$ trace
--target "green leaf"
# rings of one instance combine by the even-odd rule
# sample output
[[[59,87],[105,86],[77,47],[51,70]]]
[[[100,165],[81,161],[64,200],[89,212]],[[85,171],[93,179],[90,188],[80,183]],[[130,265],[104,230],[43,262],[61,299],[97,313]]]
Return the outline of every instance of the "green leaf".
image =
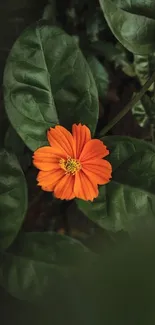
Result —
[[[87,59],[89,65],[92,73],[95,80],[99,96],[100,97],[104,99],[106,95],[108,89],[109,83],[109,77],[107,72],[103,65],[100,62],[96,57],[91,55]]]
[[[91,253],[88,249],[79,242],[69,237],[50,232],[44,233],[21,233],[10,250],[2,255],[2,261],[0,269],[0,283],[10,294],[19,299],[33,301],[37,300],[38,301],[47,299],[47,294],[50,293],[55,300],[55,293],[59,291],[62,295],[65,286],[67,291],[67,284],[71,279],[72,274],[83,265],[87,265],[88,261],[95,258],[95,254]]]
[[[15,238],[23,222],[25,215],[27,207],[27,190],[25,178],[17,160],[15,156],[4,149],[0,151],[0,251],[8,248]]]
[[[123,72],[127,75],[131,77],[134,77],[135,75],[134,65],[132,61],[131,56],[133,57],[129,51],[123,46],[122,45],[122,44],[118,42],[116,45],[116,48],[121,51],[120,52],[115,58],[114,62],[115,64],[115,68],[121,67]]]
[[[99,41],[92,42],[91,46],[91,50],[97,55],[99,56],[103,56],[107,61],[113,61],[117,60],[118,57],[120,57],[121,53],[120,49],[116,48],[116,47],[112,42],[102,41],[99,40]]]
[[[19,136],[12,126],[10,125],[8,128],[7,132],[6,132],[4,144],[6,150],[10,151],[15,154],[23,170],[25,171],[31,166],[32,160],[31,154],[30,150],[26,147],[23,141]]]
[[[148,124],[148,120],[149,120],[147,115],[146,112],[145,107],[142,101],[142,100],[138,101],[132,108],[132,113],[137,122],[140,127],[146,127]]]
[[[149,126],[149,124],[155,126],[155,104],[151,97],[146,94],[141,98],[141,99],[132,109],[132,113],[133,115],[136,119],[138,123],[141,127],[145,127]]]
[[[54,24],[56,24],[56,5],[55,0],[51,0],[50,3],[51,4],[47,4],[44,9],[43,16],[42,18],[46,20],[52,20],[50,21]]]
[[[110,136],[103,139],[104,143],[106,144],[110,151],[109,161],[111,162],[113,170],[112,179],[109,184],[99,187],[99,196],[93,203],[77,200],[78,207],[92,220],[105,229],[117,232],[121,230],[132,232],[142,224],[143,225],[152,221],[155,222],[155,147],[149,143],[129,137]]]
[[[129,58],[129,54],[131,57],[131,53],[123,46],[118,42],[115,44],[111,43],[113,42],[109,42],[103,41],[105,42],[98,40],[100,41],[93,42],[91,46],[91,50],[98,55],[101,56],[105,57],[106,60],[110,62],[114,62],[115,68],[121,67],[123,71],[123,72],[132,77],[135,76],[134,66],[132,62],[130,62]]]
[[[99,0],[101,7],[103,11],[108,24],[113,33],[120,42],[130,51],[137,54],[146,55],[151,53],[155,51],[155,44],[154,40],[155,28],[155,1],[153,0],[146,1],[140,0],[129,1],[127,0]]]
[[[41,21],[25,30],[16,42],[9,56],[6,66],[4,76],[4,94],[6,110],[10,121],[13,126],[28,147],[32,150],[36,149],[47,144],[46,132],[49,127],[53,127],[58,123],[70,129],[73,123],[81,122],[88,125],[92,132],[95,131],[98,115],[98,99],[96,85],[88,65],[77,44],[72,37],[68,35],[62,30],[56,27],[52,27],[48,21]]]
[[[93,6],[87,11],[86,20],[86,29],[89,40],[92,42],[98,41],[99,37],[99,33],[107,28],[107,24],[106,20],[105,20],[101,10],[99,6],[99,8],[96,8],[96,3],[95,6],[95,10]],[[90,4],[92,3],[90,2],[89,2]]]
[[[155,103],[146,93],[142,98],[141,100],[143,105],[145,109],[146,114],[149,120],[150,124],[154,124],[155,126]]]
[[[6,133],[5,140],[5,148],[10,151],[14,152],[17,157],[18,157],[24,154],[24,151],[25,145],[21,138],[18,135],[11,125],[10,125]]]
[[[139,80],[141,85],[143,86],[146,82],[151,76],[155,69],[155,53],[151,53],[153,54],[143,56],[141,55],[134,55],[134,64],[135,72]],[[148,90],[151,91],[153,91],[153,83]]]

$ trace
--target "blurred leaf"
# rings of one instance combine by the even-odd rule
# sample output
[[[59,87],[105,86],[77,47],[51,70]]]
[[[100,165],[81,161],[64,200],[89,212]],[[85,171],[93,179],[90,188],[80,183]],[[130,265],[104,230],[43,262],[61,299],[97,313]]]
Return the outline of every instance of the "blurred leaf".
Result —
[[[100,56],[104,56],[106,60],[110,62],[114,62],[115,68],[121,67],[124,72],[125,73],[130,76],[132,77],[135,76],[134,66],[132,62],[130,62],[129,57],[127,49],[118,42],[115,44],[111,42],[101,41],[96,41],[91,44],[91,48],[93,52]]]
[[[132,109],[132,113],[133,115],[136,119],[138,123],[141,127],[145,127],[149,125],[150,124],[155,125],[155,104],[153,100],[146,94],[141,98],[141,99]]]
[[[5,138],[4,147],[5,145],[6,150],[10,151],[15,154],[23,170],[26,171],[31,165],[31,160],[32,160],[30,151],[29,150],[25,145],[23,141],[16,132],[11,125],[8,128]]]
[[[105,19],[100,8],[96,8],[96,10],[95,11],[93,7],[92,10],[89,14],[88,12],[88,16],[86,20],[86,26],[87,34],[91,42],[94,42],[99,40],[99,33],[107,28],[107,24]]]
[[[146,1],[140,0],[131,1],[125,0],[99,0],[101,7],[103,11],[108,24],[116,38],[130,51],[137,54],[146,55],[151,53],[155,51],[155,44],[154,40],[155,28],[155,1],[153,0]]]
[[[92,42],[91,47],[92,51],[97,55],[102,56],[104,56],[106,60],[111,61],[115,61],[115,60],[121,53],[120,49],[116,48],[116,47],[112,42],[102,41],[95,41],[97,42]]]
[[[100,62],[95,56],[89,56],[87,59],[88,63],[95,81],[96,83],[97,88],[99,96],[100,97],[103,99],[104,99],[107,93],[108,88],[109,84],[109,77],[107,72],[103,65]]]
[[[152,54],[143,56],[141,55],[134,55],[134,64],[135,72],[139,80],[141,85],[143,86],[152,74],[154,72],[155,68],[155,53]],[[148,90],[153,91],[153,83]]]
[[[146,113],[145,108],[142,102],[143,101],[140,101],[136,103],[132,108],[132,113],[137,122],[140,127],[146,127],[148,124],[148,117]]]
[[[155,126],[155,104],[154,100],[152,100],[146,93],[142,98],[141,100],[143,105],[144,105],[145,111],[148,117],[150,124],[154,124]]]
[[[1,257],[2,259],[0,269],[0,284],[13,296],[19,299],[31,301],[44,301],[46,304],[45,298],[47,298],[47,294],[50,293],[52,299],[56,299],[56,297],[63,294],[63,289],[67,290],[67,286],[70,280],[70,276],[73,275],[76,269],[80,268],[81,265],[87,265],[88,261],[93,262],[95,255],[79,242],[75,240],[65,236],[50,232],[44,233],[25,233],[20,234],[10,251],[4,253]]]
[[[0,251],[8,248],[15,238],[23,222],[25,215],[27,207],[27,190],[25,178],[17,160],[15,156],[4,149],[0,151]]]
[[[50,127],[60,124],[70,129],[73,123],[81,122],[88,125],[92,132],[95,131],[98,115],[98,96],[95,82],[88,65],[77,44],[72,37],[68,35],[62,30],[56,27],[52,27],[47,21],[40,21],[35,24],[24,31],[13,47],[7,62],[4,75],[4,85],[5,105],[9,120],[26,145],[32,150],[36,149],[47,144],[46,131]]]
[[[152,222],[155,223],[155,147],[149,143],[129,137],[110,136],[102,139],[109,149],[110,153],[109,160],[111,162],[113,170],[112,179],[108,185],[100,186],[98,199],[95,199],[93,203],[77,200],[78,207],[92,220],[102,227],[108,230],[115,231],[125,230],[130,233],[134,231],[142,224],[143,226],[148,223]]]
[[[132,61],[129,60],[129,52],[122,44],[118,42],[116,45],[116,48],[121,52],[115,58],[114,63],[115,61],[115,67],[121,67],[123,72],[127,75],[131,77],[134,77],[135,75],[134,65]]]
[[[45,6],[42,18],[46,20],[50,20],[54,25],[56,22],[56,5],[55,0],[50,0],[50,4],[48,4]]]
[[[45,296],[44,303],[39,304],[30,303],[16,299],[0,291],[1,311],[1,325],[10,324],[10,319],[13,324],[32,325],[52,325],[77,325],[81,324],[88,325],[99,325],[103,324],[107,325],[131,325],[144,325],[149,324],[153,325],[155,323],[154,304],[155,280],[154,274],[155,272],[155,243],[154,228],[152,229],[145,229],[141,240],[137,239],[132,242],[123,240],[119,246],[115,246],[112,250],[106,248],[102,254],[100,259],[91,268],[89,263],[84,268],[81,263],[81,271],[74,280],[66,281],[67,290],[63,290],[60,295],[56,295],[56,290],[51,291],[51,296]],[[30,271],[33,277],[33,267],[26,271]],[[45,273],[41,279],[45,279]]]

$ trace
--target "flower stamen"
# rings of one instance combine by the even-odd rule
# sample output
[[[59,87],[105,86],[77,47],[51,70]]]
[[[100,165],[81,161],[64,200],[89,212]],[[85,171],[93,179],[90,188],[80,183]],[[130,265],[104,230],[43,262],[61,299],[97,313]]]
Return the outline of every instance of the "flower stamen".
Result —
[[[70,173],[69,174],[75,175],[76,173],[77,172],[82,168],[80,162],[75,159],[74,159],[70,157],[68,157],[67,160],[66,160],[62,158],[61,158],[59,162],[60,166],[66,173],[66,174]]]

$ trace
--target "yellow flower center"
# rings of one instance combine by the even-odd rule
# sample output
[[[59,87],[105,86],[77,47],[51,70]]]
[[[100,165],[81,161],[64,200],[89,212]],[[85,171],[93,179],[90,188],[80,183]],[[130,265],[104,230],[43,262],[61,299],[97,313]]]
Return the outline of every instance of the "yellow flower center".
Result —
[[[60,166],[64,171],[65,169],[66,174],[71,173],[69,174],[75,175],[75,173],[79,171],[81,169],[81,165],[80,162],[75,159],[74,159],[70,157],[68,157],[67,160],[66,160],[62,158],[61,158],[59,162]]]

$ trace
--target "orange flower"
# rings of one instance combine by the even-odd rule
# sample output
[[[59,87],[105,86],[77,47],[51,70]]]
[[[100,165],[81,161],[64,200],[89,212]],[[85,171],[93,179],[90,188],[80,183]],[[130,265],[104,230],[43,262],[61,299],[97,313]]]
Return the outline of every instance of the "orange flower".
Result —
[[[109,152],[104,144],[99,140],[91,138],[90,130],[87,126],[79,124],[80,125],[73,124],[72,129],[72,135],[68,130],[61,126],[57,126],[51,129],[47,132],[47,136],[50,146],[41,147],[34,152],[33,161],[34,165],[40,170],[37,177],[38,185],[45,191],[54,192],[55,197],[62,199],[70,200],[76,197],[85,200],[89,200],[91,201],[98,196],[98,185],[104,184],[108,183],[111,177],[112,168],[110,163],[102,158],[108,155]]]

